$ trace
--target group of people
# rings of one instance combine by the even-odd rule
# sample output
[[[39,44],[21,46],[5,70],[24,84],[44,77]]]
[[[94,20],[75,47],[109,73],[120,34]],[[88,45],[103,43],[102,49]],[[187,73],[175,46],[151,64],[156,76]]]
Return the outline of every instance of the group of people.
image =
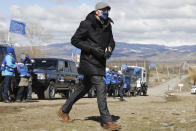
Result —
[[[108,71],[106,67],[106,75],[104,79],[106,84],[106,88],[108,91],[109,95],[113,95],[110,93],[114,93],[115,88],[116,89],[118,90],[118,94],[116,94],[120,96],[120,101],[124,101],[123,97],[124,95],[124,89],[126,85],[125,78],[125,77],[120,70],[117,73],[115,70],[109,71],[109,68]]]
[[[12,90],[11,87],[12,80],[15,76],[16,83],[19,83],[15,86],[18,86],[18,89],[16,94],[15,97],[16,102],[25,102],[29,99],[32,99],[32,88],[31,83],[32,85],[31,68],[32,70],[31,66],[32,66],[30,58],[26,55],[22,54],[21,57],[20,62],[17,62],[14,52],[14,48],[10,46],[8,46],[7,49],[7,53],[3,60],[1,65],[1,69],[2,75],[4,79],[3,94],[3,100],[5,103],[9,103],[11,102],[8,96],[8,92]]]

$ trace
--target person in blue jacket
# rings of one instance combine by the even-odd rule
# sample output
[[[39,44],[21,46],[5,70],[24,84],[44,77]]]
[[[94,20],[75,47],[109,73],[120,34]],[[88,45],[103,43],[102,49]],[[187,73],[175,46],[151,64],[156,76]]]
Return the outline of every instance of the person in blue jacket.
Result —
[[[8,90],[10,90],[12,77],[16,75],[15,74],[16,64],[15,65],[16,60],[14,56],[14,49],[10,46],[8,46],[7,49],[7,54],[4,58],[1,66],[2,73],[2,77],[3,76],[5,81],[3,95],[3,99],[5,103],[9,103],[10,102],[8,98]]]
[[[108,89],[110,84],[110,78],[111,80],[109,72],[106,72],[106,77],[105,75],[104,80],[106,84],[106,89]]]
[[[27,93],[29,84],[29,80],[30,76],[27,65],[26,66],[27,59],[26,61],[26,57],[22,57],[21,60],[22,61],[18,63],[18,72],[20,77],[20,81],[18,87],[19,85],[19,89],[17,93],[16,102],[22,102],[20,101],[26,102],[27,97]]]
[[[125,79],[125,77],[122,73],[122,71],[118,71],[119,77],[119,84],[120,82],[119,87],[120,85],[119,91],[120,101],[124,101],[123,97],[124,95],[124,89],[123,89],[125,85],[126,87]]]
[[[25,64],[27,66],[28,70],[28,72],[30,75],[28,89],[27,93],[28,91],[27,96],[27,100],[32,100],[32,83],[33,69],[31,60],[29,56],[27,55],[25,55],[25,61],[26,59]]]

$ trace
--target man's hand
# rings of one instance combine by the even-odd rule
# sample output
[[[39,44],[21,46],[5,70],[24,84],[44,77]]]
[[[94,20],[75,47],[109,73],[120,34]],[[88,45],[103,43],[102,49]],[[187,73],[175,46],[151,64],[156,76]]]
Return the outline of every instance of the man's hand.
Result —
[[[105,51],[104,57],[107,59],[109,59],[111,57],[112,53],[112,48],[110,46],[106,48]]]
[[[92,54],[100,58],[103,57],[104,57],[104,50],[99,47],[95,47],[90,49]]]

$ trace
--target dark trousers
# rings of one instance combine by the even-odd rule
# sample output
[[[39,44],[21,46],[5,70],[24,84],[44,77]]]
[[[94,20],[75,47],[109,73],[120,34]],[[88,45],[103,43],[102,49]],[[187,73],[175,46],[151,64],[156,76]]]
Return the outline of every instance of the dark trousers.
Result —
[[[7,100],[8,100],[8,91],[10,90],[11,84],[12,76],[5,76],[4,79],[5,77],[4,82],[5,80],[4,89],[3,97],[4,101]]]
[[[30,99],[32,98],[32,82],[29,82],[28,89],[27,98]]]
[[[26,100],[27,98],[27,93],[28,87],[24,86],[20,86],[22,87],[19,87],[19,89],[17,93],[17,97],[16,100]]]
[[[69,113],[74,103],[81,98],[93,87],[95,87],[97,92],[97,101],[99,110],[103,123],[110,122],[112,121],[112,119],[107,106],[106,95],[107,92],[106,91],[105,83],[103,77],[104,76],[84,76],[84,79],[82,80],[82,84],[79,88],[78,87],[72,95],[71,93],[71,95],[66,102],[62,107],[62,111],[65,113]]]
[[[123,97],[124,93],[123,85],[120,85],[119,92],[119,96],[122,97]]]

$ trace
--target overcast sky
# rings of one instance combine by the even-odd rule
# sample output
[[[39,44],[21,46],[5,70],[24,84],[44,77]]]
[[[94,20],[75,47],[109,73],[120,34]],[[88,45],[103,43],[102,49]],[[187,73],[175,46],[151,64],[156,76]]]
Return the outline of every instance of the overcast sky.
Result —
[[[172,46],[196,44],[196,0],[105,0],[112,8],[110,12],[110,17],[114,20],[113,29],[114,37],[115,41],[122,42],[132,43],[147,44],[158,44]],[[80,21],[85,19],[86,15],[93,10],[97,0],[5,0],[0,0],[0,32],[8,31],[9,27],[10,19],[20,20],[26,23],[27,25],[31,22],[38,23],[46,29],[50,31],[55,36],[51,43],[69,42],[71,37],[79,25]],[[17,35],[18,38],[22,36]]]

